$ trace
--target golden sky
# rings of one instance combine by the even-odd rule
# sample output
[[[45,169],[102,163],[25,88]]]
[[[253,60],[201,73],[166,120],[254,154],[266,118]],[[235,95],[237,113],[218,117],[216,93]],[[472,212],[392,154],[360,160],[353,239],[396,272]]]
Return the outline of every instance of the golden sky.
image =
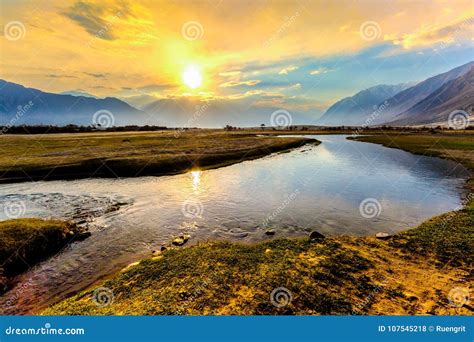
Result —
[[[211,99],[238,99],[253,97],[262,104],[284,102],[303,108],[323,108],[341,96],[377,83],[394,83],[422,78],[472,59],[474,2],[470,0],[442,1],[239,1],[235,0],[169,1],[139,1],[117,0],[91,1],[43,1],[1,0],[1,79],[52,92],[79,90],[101,96],[137,96],[142,95],[172,98],[191,95]],[[194,90],[183,84],[183,70],[194,65],[202,75],[202,85]],[[412,73],[409,68],[415,61],[426,61],[426,68]],[[344,86],[349,68],[354,74]],[[428,58],[436,58],[436,63],[429,64]],[[403,76],[399,70],[406,70]]]

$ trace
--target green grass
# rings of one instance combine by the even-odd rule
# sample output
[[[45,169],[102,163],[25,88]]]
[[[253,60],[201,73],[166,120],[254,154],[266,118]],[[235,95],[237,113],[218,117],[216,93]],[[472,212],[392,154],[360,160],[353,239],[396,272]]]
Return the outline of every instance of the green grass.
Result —
[[[474,171],[474,136],[471,132],[463,134],[460,132],[446,132],[435,134],[403,134],[360,136],[352,139],[359,141],[381,144],[388,147],[403,149],[412,153],[446,158],[462,164],[466,167]]]
[[[304,313],[327,314],[350,314],[352,309],[351,296],[366,296],[374,286],[371,279],[361,275],[361,271],[371,267],[371,262],[352,249],[345,248],[335,241],[329,240],[322,244],[302,239],[294,240],[283,239],[254,245],[247,245],[227,243],[205,243],[188,248],[168,250],[158,258],[143,260],[140,264],[104,283],[114,294],[113,305],[100,307],[93,302],[93,291],[86,291],[78,296],[65,300],[44,314],[103,314],[164,315],[213,313],[214,314],[300,314]],[[273,306],[269,298],[272,291],[280,287],[285,287],[291,292],[293,305],[279,308]]]
[[[415,229],[411,229],[396,235],[392,241],[392,245],[406,251],[423,255],[434,255],[441,266],[448,263],[452,266],[457,267],[462,267],[467,269],[474,264],[474,200],[471,203],[458,211],[447,213],[431,219],[423,223]]]
[[[227,165],[300,146],[307,143],[319,143],[313,139],[297,138],[260,137],[253,134],[231,133],[220,130],[201,130],[178,132],[169,131],[155,132],[134,132],[36,135],[0,135],[2,150],[0,157],[0,182],[10,182],[49,179],[73,179],[93,177],[127,177],[170,174],[184,172],[195,167],[209,168]]]
[[[26,219],[17,219],[0,221],[0,265],[4,279],[18,274],[39,262],[56,253],[68,243],[76,239],[80,239],[89,236],[77,227],[70,223],[57,220],[52,220],[32,219],[28,218]]]

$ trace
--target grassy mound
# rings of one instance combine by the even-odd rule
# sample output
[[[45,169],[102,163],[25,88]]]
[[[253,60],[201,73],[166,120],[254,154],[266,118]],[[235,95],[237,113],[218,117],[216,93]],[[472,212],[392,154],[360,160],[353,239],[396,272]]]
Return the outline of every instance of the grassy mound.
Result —
[[[372,266],[371,262],[352,249],[341,246],[338,242],[330,240],[320,243],[304,240],[281,239],[255,245],[246,245],[226,243],[207,243],[187,248],[170,250],[157,257],[145,260],[104,284],[114,294],[113,303],[108,306],[96,305],[93,291],[84,293],[63,302],[45,313],[50,314],[137,314],[160,315],[191,314],[293,314],[311,313],[328,314],[343,313],[348,314],[352,311],[351,296],[365,296],[376,286],[360,272]],[[282,289],[282,295],[288,289],[293,305],[286,305],[279,307],[273,306],[270,296],[274,289]],[[284,300],[275,294],[275,303]]]
[[[301,146],[308,143],[319,144],[317,140],[299,137],[288,137],[258,136],[254,134],[232,133],[220,130],[201,130],[191,132],[187,131],[179,132],[168,131],[158,132],[135,132],[37,135],[8,135],[0,136],[0,143],[4,152],[0,157],[0,183],[7,183],[32,180],[75,179],[94,177],[135,177],[140,176],[174,174],[187,171],[196,167],[203,169],[228,165]]]
[[[0,222],[0,264],[3,277],[10,277],[20,273],[37,263],[56,253],[68,243],[77,239],[85,238],[89,235],[84,232],[73,224],[57,220],[47,220],[26,218],[3,221]]]
[[[392,241],[392,245],[401,248],[407,252],[411,252],[423,255],[434,255],[439,263],[443,265],[448,263],[452,266],[467,268],[474,266],[474,200],[461,210],[444,214],[426,221],[416,228],[397,234]]]

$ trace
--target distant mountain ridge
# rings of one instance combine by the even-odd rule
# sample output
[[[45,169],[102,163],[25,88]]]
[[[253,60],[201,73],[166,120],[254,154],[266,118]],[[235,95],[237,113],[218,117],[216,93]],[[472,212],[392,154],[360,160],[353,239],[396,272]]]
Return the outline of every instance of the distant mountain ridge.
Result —
[[[369,114],[373,112],[381,102],[390,97],[411,86],[408,82],[403,84],[391,85],[379,85],[368,88],[359,92],[352,96],[341,99],[328,108],[319,121],[318,124],[341,125],[364,125]]]
[[[37,89],[24,87],[24,86],[3,80],[0,80],[0,125],[6,125],[15,117],[15,124],[44,124],[65,125],[70,124],[89,125],[93,124],[93,117],[96,112],[103,110],[111,112],[113,116],[113,123],[116,125],[126,124],[130,116],[144,117],[148,116],[143,112],[116,98],[110,97],[99,99],[90,97],[61,94],[48,93]]]
[[[318,123],[333,125],[366,125],[368,118],[371,125],[387,124],[392,125],[409,125],[428,124],[446,120],[452,110],[467,110],[470,114],[474,105],[474,98],[472,92],[472,70],[474,66],[474,60],[458,67],[432,77],[382,98],[382,94],[378,90],[387,91],[396,90],[396,88],[387,88],[383,85],[369,88],[350,97],[344,98],[338,101],[327,110]],[[372,114],[374,109],[381,108],[373,118]],[[371,108],[368,104],[378,99],[377,103]]]
[[[394,121],[390,122],[391,125],[403,125],[426,124],[447,121],[450,113],[456,110],[466,111],[468,114],[473,111],[474,103],[474,65],[469,72],[447,82],[440,87],[424,99],[408,110],[396,116]]]
[[[450,70],[446,72],[429,78],[401,92],[390,98],[386,99],[387,105],[386,104],[387,109],[383,111],[374,123],[386,123],[394,121],[398,115],[408,111],[419,103],[427,98],[446,83],[459,77],[469,72],[474,65],[473,61]],[[423,108],[423,104],[417,107],[418,111]],[[436,112],[431,114],[436,117]],[[412,114],[416,111],[412,111],[410,113]]]
[[[96,96],[80,90],[71,90],[69,91],[65,91],[60,93],[59,95],[64,95],[81,96],[95,98],[100,98]]]

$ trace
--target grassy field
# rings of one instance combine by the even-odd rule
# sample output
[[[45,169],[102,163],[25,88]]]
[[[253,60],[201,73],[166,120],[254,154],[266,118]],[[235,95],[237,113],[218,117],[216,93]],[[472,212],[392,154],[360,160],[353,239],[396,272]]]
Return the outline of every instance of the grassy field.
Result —
[[[1,270],[0,285],[4,284],[8,278],[20,273],[39,262],[56,253],[67,244],[73,241],[87,237],[89,235],[71,223],[55,220],[29,219],[14,219],[0,222],[0,266]]]
[[[192,132],[182,131],[103,133],[28,135],[0,135],[0,183],[49,179],[73,179],[93,177],[130,177],[148,175],[159,175],[183,172],[198,166],[202,169],[223,166],[300,146],[307,143],[319,143],[314,140],[302,138],[284,138],[259,136],[255,134],[231,133],[221,130],[200,130]]]
[[[443,131],[445,132],[434,134],[388,134],[368,136],[361,136],[353,138],[354,140],[381,144],[388,147],[403,149],[412,153],[445,158],[457,162],[474,171],[474,133],[467,131]]]

